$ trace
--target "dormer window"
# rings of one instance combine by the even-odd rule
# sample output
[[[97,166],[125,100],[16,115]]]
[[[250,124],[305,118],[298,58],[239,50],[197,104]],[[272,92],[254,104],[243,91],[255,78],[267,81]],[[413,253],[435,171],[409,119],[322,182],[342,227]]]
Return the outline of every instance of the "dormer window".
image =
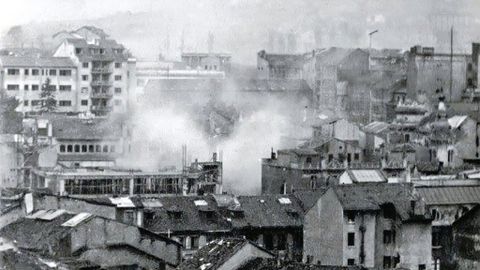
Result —
[[[80,48],[75,48],[75,53],[77,54],[81,54],[82,53],[82,49]]]

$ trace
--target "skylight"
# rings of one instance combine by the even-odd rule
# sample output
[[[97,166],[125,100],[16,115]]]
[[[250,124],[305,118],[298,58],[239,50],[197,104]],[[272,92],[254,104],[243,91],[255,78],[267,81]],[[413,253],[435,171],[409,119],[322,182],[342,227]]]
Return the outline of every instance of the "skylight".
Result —
[[[208,206],[208,203],[204,200],[195,200],[194,203],[196,206]]]
[[[281,197],[283,198],[279,198],[278,200],[280,204],[291,204],[291,200],[289,198]]]

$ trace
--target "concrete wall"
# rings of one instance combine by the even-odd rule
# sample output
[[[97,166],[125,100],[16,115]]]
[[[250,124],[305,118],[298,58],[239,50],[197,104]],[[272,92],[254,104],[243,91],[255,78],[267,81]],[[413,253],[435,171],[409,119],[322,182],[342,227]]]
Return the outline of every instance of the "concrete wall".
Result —
[[[445,96],[449,101],[450,73],[450,57],[448,54],[442,55],[426,56],[411,54],[408,59],[407,78],[407,90],[409,98],[415,98],[420,90],[425,91],[427,97],[428,97],[432,100],[436,100],[435,90],[439,88],[443,88]],[[468,56],[462,55],[454,55],[453,60],[453,71],[452,100],[457,101],[461,100],[461,95],[466,86],[466,73]]]
[[[413,223],[403,223],[401,229],[397,233],[397,241],[399,241],[399,249],[400,261],[399,266],[411,269],[418,269],[419,265],[424,264],[427,270],[432,269],[432,254],[431,223],[411,222]]]
[[[311,257],[313,262],[315,262],[321,258],[321,251],[319,247],[321,239],[321,229],[319,225],[321,222],[321,200],[318,200],[316,204],[305,214],[304,218],[303,235],[304,239],[303,244],[303,261],[307,261],[307,257]]]
[[[0,229],[12,223],[25,216],[25,212],[23,208],[19,206],[0,214]]]
[[[101,218],[95,218],[77,227],[77,230],[73,231],[71,236],[72,242],[72,252],[84,247],[91,249],[103,248],[108,245],[123,244],[127,244],[172,264],[178,264],[180,255],[180,246],[143,234],[138,227],[132,226]]]
[[[320,223],[317,225],[320,229],[320,237],[317,246],[319,256],[318,260],[320,260],[322,264],[329,265],[343,265],[344,263],[343,258],[345,253],[343,247],[345,239],[344,240],[343,219],[343,209],[333,189],[329,189],[320,199]],[[307,238],[303,241],[309,241]]]

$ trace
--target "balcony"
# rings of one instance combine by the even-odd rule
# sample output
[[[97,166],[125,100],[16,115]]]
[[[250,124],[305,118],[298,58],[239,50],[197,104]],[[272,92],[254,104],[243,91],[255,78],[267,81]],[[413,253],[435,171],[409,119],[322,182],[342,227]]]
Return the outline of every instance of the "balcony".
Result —
[[[112,71],[110,67],[92,67],[92,68],[91,72],[94,73],[112,73]]]
[[[113,97],[112,91],[109,90],[105,92],[101,91],[92,91],[90,95],[91,98],[98,98],[109,99]]]
[[[112,106],[95,105],[92,105],[90,108],[92,112],[108,112],[112,111]]]
[[[102,80],[95,80],[91,82],[91,86],[95,87],[96,86],[111,86],[112,84],[111,82]]]

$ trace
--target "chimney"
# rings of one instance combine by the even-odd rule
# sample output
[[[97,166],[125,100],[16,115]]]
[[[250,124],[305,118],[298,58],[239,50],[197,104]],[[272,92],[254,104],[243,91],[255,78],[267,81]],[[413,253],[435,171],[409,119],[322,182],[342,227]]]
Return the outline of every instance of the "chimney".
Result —
[[[271,149],[271,159],[274,160],[276,159],[276,154],[273,150],[273,146]]]
[[[215,152],[213,152],[213,154],[212,158],[213,162],[216,162],[217,160],[217,153]]]

